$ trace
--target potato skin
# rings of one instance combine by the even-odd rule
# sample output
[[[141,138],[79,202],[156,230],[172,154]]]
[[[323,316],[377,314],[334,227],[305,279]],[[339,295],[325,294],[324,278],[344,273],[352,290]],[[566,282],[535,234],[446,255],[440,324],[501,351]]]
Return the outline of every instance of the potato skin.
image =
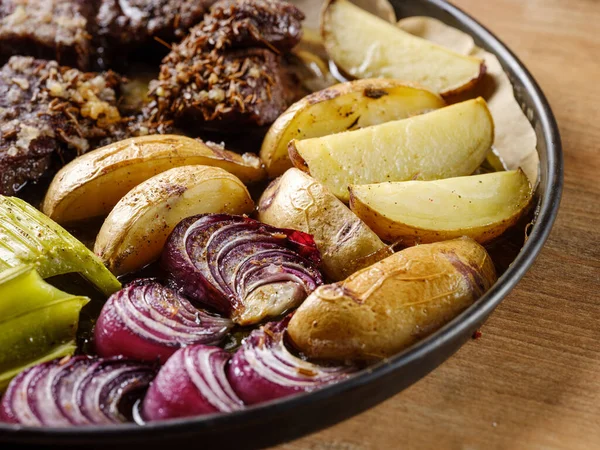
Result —
[[[497,279],[493,263],[485,249],[470,238],[461,238],[455,240],[411,247],[395,254],[356,273],[344,281],[320,287],[309,296],[292,317],[288,329],[288,335],[296,347],[310,358],[333,360],[356,360],[367,361],[391,356],[404,349],[446,324],[487,291]]]
[[[342,280],[353,273],[391,254],[391,250],[353,213],[323,185],[297,169],[289,169],[283,176],[271,183],[259,201],[258,212],[258,219],[262,222],[278,227],[296,229],[312,235],[321,253],[322,261],[321,268],[327,277],[334,281]]]
[[[214,145],[208,145],[198,140],[176,135],[150,135],[123,140],[90,152],[78,158],[60,170],[53,180],[48,190],[42,208],[43,212],[58,223],[65,224],[108,214],[121,198],[137,185],[154,176],[172,168],[189,165],[204,165],[222,168],[237,176],[245,183],[259,182],[267,176],[261,160],[254,154],[239,155]]]
[[[393,120],[397,120],[420,114],[443,107],[445,103],[440,96],[414,84],[391,79],[378,79],[356,80],[338,84],[309,95],[294,104],[276,120],[269,130],[263,142],[260,155],[265,163],[270,178],[274,178],[293,166],[287,152],[289,142],[295,139],[306,139],[374,125]]]
[[[245,214],[253,211],[254,204],[247,189],[239,179],[225,170],[214,167],[197,165],[174,168],[147,180],[133,189],[122,198],[106,219],[96,239],[94,251],[112,272],[119,275],[135,271],[159,258],[168,237],[177,224],[184,218],[199,214],[214,213]]]

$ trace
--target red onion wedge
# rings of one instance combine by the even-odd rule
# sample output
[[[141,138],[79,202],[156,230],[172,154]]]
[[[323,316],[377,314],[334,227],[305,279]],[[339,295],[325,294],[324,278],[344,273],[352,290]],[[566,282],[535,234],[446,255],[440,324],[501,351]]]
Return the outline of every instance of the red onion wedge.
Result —
[[[147,421],[157,421],[172,418],[193,416],[221,412],[230,412],[243,408],[243,403],[236,395],[229,383],[225,373],[225,367],[230,357],[229,353],[219,348],[199,345],[179,349],[161,369],[145,396],[142,406],[142,418]]]
[[[277,316],[298,305],[317,287],[323,283],[322,276],[317,267],[320,262],[320,255],[312,236],[298,231],[275,228],[246,217],[221,214],[209,214],[190,217],[180,222],[169,238],[162,256],[162,265],[190,298],[209,305],[229,316],[238,324],[245,325],[256,323],[269,316]]]
[[[197,309],[178,292],[151,279],[143,279],[134,282],[111,296],[103,308],[95,328],[95,347],[98,354],[104,357],[121,355],[138,360],[151,361],[158,360],[164,364],[170,356],[183,346],[198,344],[217,345],[223,340],[233,325],[229,319],[218,317]]]
[[[124,422],[128,420],[119,410],[122,400],[130,395],[143,393],[155,375],[155,366],[121,358],[100,359],[83,356],[77,356],[53,361],[35,366],[22,372],[12,380],[0,404],[0,421],[31,426],[65,427],[83,425],[103,425]]]
[[[304,392],[309,392],[345,379],[358,370],[356,366],[324,366],[315,364],[302,359],[292,354],[287,348],[284,341],[285,333],[289,317],[280,322],[272,322],[251,333],[234,355],[228,368],[228,377],[233,388],[237,394],[246,404],[251,405]]]

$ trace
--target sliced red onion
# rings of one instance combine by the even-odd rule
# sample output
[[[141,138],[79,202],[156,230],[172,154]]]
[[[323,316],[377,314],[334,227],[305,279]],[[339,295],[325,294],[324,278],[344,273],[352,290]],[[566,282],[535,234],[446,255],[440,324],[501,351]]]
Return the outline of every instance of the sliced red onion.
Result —
[[[229,319],[218,317],[197,309],[186,299],[176,291],[150,279],[136,281],[111,296],[103,308],[95,328],[95,348],[99,355],[106,357],[121,355],[138,360],[151,361],[158,359],[164,364],[175,351],[184,346],[197,344],[216,345],[221,342],[233,325]]]
[[[358,370],[355,366],[325,366],[312,363],[293,355],[287,348],[284,341],[285,330],[289,321],[289,317],[280,322],[272,322],[253,332],[243,343],[232,358],[228,371],[228,377],[232,387],[240,398],[248,405],[259,403],[300,393],[313,391],[322,387],[345,379]]]
[[[299,304],[317,287],[323,283],[322,276],[317,267],[320,262],[320,255],[312,236],[298,231],[275,228],[246,217],[221,214],[210,214],[191,217],[182,221],[174,230],[168,240],[162,256],[162,265],[181,287],[184,293],[194,300],[207,304],[228,315],[237,323],[244,325],[256,323],[268,316],[276,316]]]
[[[243,408],[243,403],[236,395],[228,382],[225,372],[225,367],[230,357],[229,353],[219,348],[199,345],[179,349],[160,370],[156,378],[151,385],[144,399],[142,406],[142,418],[147,421],[157,421],[171,418],[186,417],[221,412],[230,412]]]
[[[102,425],[125,422],[127,418],[118,410],[123,399],[130,394],[141,393],[146,389],[156,373],[155,368],[151,365],[121,358],[100,359],[83,356],[77,356],[72,358],[57,360],[35,366],[24,371],[11,381],[0,406],[0,421],[31,426],[42,426],[63,427],[83,425]]]

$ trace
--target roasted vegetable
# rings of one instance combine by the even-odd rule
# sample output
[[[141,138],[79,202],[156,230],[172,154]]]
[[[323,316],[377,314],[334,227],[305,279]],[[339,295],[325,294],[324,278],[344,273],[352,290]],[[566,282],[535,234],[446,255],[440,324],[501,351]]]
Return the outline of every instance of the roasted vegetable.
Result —
[[[4,390],[9,381],[22,370],[38,363],[73,353],[75,349],[75,337],[81,308],[90,300],[85,297],[76,297],[59,290],[45,282],[32,266],[22,266],[16,268],[8,269],[0,273],[0,349],[0,392]]]
[[[77,272],[87,279],[107,296],[120,289],[120,283],[105,267],[99,259],[80,242],[61,227],[46,216],[22,200],[16,198],[0,196],[0,270],[23,265],[33,264],[43,278],[70,273]]]
[[[234,355],[228,368],[228,378],[232,387],[239,397],[248,405],[260,403],[300,393],[312,391],[343,380],[358,370],[355,366],[326,366],[314,364],[304,360],[292,354],[286,347],[284,340],[285,331],[290,318],[286,318],[282,321],[269,323],[262,328],[253,332],[244,342]]]
[[[312,235],[321,254],[322,262],[321,267],[323,271],[331,280],[336,281],[344,279],[356,271],[390,255],[391,251],[368,226],[353,213],[321,183],[297,169],[289,169],[284,175],[272,183],[265,191],[259,202],[258,219],[263,222],[274,226],[299,230]]]
[[[123,140],[91,152],[76,159],[61,170],[55,177],[46,195],[43,206],[43,212],[59,223],[70,223],[89,218],[107,215],[112,209],[131,189],[150,178],[175,167],[191,165],[202,165],[219,167],[235,175],[244,183],[256,182],[264,178],[265,171],[260,160],[256,155],[249,153],[241,155],[228,151],[219,145],[211,143],[207,144],[187,137],[174,135],[150,135]]]
[[[464,91],[475,85],[485,72],[485,66],[482,60],[474,57],[462,55],[407,33],[394,25],[365,11],[346,0],[328,0],[322,16],[321,31],[325,47],[332,60],[346,73],[357,78],[390,78],[419,83],[426,88],[443,95],[449,95]]]
[[[163,365],[171,355],[181,347],[195,344],[218,345],[233,326],[230,320],[209,314],[192,306],[187,299],[173,289],[163,286],[156,281],[146,279],[136,281],[111,296],[103,308],[96,324],[94,341],[96,350],[100,356],[107,357],[121,355],[139,360],[154,361],[158,359]]]
[[[428,91],[396,80],[376,79],[367,79],[338,84],[305,97],[293,105],[272,125],[263,142],[260,155],[266,165],[270,177],[276,177],[292,166],[288,153],[288,145],[290,141],[324,136],[344,131],[352,130],[401,119],[420,114],[443,107],[445,103],[439,96]]]
[[[295,346],[309,357],[342,361],[349,360],[370,360],[392,356],[448,323],[487,291],[496,280],[494,265],[485,249],[470,238],[461,239],[412,247],[397,253],[355,274],[342,282],[320,287],[308,297],[293,316],[288,327],[288,334]]]
[[[258,322],[267,317],[279,315],[303,301],[309,293],[322,283],[322,277],[317,267],[320,262],[319,253],[311,236],[299,231],[276,228],[245,217],[222,214],[210,214],[191,217],[182,221],[175,229],[169,238],[162,256],[162,265],[185,294],[197,302],[206,304],[231,317],[235,323],[246,325]]]
[[[225,373],[225,367],[230,357],[229,353],[219,348],[200,345],[195,345],[178,350],[161,369],[145,396],[142,407],[142,416],[145,421],[157,421],[173,418],[195,416],[219,412],[229,412],[241,409],[244,406],[231,387]]]
[[[339,198],[345,201],[349,200],[348,185],[367,184],[392,181],[427,180],[469,175],[475,171],[484,160],[494,138],[494,127],[492,118],[484,100],[479,98],[443,108],[426,114],[353,131],[299,141],[295,140],[290,143],[290,156],[295,166],[309,173],[324,184]]]
[[[128,419],[120,412],[119,408],[124,398],[137,394],[142,394],[155,374],[155,368],[151,365],[120,358],[98,359],[82,356],[77,356],[53,361],[35,366],[23,372],[12,381],[0,405],[0,421],[30,426],[65,427],[87,425],[106,425],[124,422]]]
[[[497,172],[474,176],[453,178],[436,181],[411,181],[395,183],[383,183],[350,187],[350,208],[383,239],[408,245],[435,242],[464,236],[468,236],[481,243],[487,242],[497,237],[518,221],[530,204],[532,192],[528,179],[522,171]]]
[[[255,207],[246,187],[238,178],[222,169],[208,166],[183,166],[166,171],[140,184],[121,199],[106,219],[97,237],[94,250],[112,271],[117,274],[123,274],[137,270],[154,261],[159,257],[167,238],[175,226],[184,218],[200,213],[224,213],[239,214],[250,213]]]

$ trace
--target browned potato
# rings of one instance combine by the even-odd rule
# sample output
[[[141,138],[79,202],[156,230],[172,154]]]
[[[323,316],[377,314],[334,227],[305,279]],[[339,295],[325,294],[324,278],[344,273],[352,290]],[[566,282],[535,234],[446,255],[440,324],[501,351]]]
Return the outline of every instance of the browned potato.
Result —
[[[258,219],[263,222],[277,227],[296,229],[313,235],[322,257],[322,270],[333,281],[342,280],[356,271],[390,255],[391,251],[369,228],[322,184],[297,169],[289,169],[284,175],[272,183],[264,193],[259,202]]]
[[[484,248],[470,238],[461,238],[455,240],[412,247],[395,254],[358,272],[342,282],[320,287],[309,296],[292,317],[288,329],[289,336],[298,349],[311,358],[330,360],[370,360],[392,356],[448,323],[488,290],[497,279],[493,263]]]
[[[211,213],[246,214],[253,211],[254,204],[244,184],[235,176],[220,168],[199,165],[179,167],[169,170],[147,180],[134,188],[121,199],[106,219],[96,239],[94,251],[114,274],[120,275],[140,269],[158,258],[170,233],[182,219],[198,214]]]
[[[276,177],[292,166],[288,153],[288,145],[290,141],[319,137],[402,119],[444,107],[446,103],[438,95],[419,87],[412,86],[403,81],[384,79],[366,79],[337,84],[305,97],[293,105],[276,120],[265,137],[261,150],[260,155],[265,164],[270,177]]]
[[[219,167],[233,174],[246,183],[261,181],[266,174],[260,159],[253,154],[240,155],[226,150],[216,145],[208,145],[200,141],[179,135],[152,135],[123,140],[88,153],[76,159],[58,172],[50,186],[42,207],[43,212],[57,222],[63,224],[108,214],[125,194],[144,181],[162,172],[177,167],[189,165],[202,165]]]

